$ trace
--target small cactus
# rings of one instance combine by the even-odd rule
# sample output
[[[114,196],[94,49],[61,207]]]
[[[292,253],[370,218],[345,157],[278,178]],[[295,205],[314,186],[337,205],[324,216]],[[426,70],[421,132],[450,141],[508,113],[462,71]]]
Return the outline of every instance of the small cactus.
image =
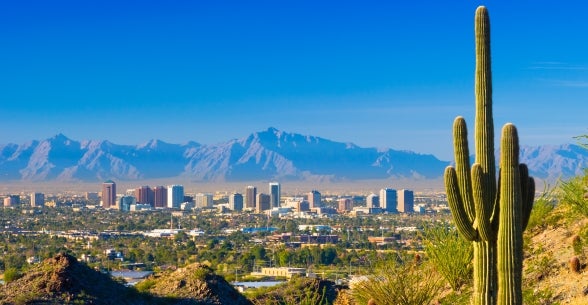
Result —
[[[574,273],[580,273],[581,267],[580,261],[578,257],[576,256],[575,256],[570,259],[569,264],[570,271]]]
[[[372,298],[372,299],[369,300],[367,304],[368,305],[377,305],[376,301]]]
[[[413,261],[415,265],[418,265],[421,261],[422,259],[420,254],[416,253],[414,256],[414,257]]]

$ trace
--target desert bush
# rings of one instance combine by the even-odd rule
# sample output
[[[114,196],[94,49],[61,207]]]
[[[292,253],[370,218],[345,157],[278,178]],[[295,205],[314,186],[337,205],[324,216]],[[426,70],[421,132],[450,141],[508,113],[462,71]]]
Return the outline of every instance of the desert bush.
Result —
[[[446,225],[435,225],[437,226],[425,227],[423,235],[423,240],[426,254],[430,261],[438,272],[445,278],[454,291],[459,291],[462,286],[471,281],[472,275],[472,266],[473,250],[472,243],[467,241],[457,233],[457,230]]]
[[[256,305],[332,305],[337,297],[337,293],[334,287],[334,283],[329,281],[309,278],[304,278],[294,278],[284,284],[271,287],[259,288],[247,291],[247,298],[251,300]]]
[[[560,303],[555,300],[554,292],[549,289],[541,289],[529,288],[523,290],[523,303],[526,305],[559,305]]]
[[[136,290],[140,292],[147,292],[156,284],[156,280],[152,279],[145,279],[145,280],[138,282],[135,286]]]
[[[419,305],[430,304],[440,291],[443,285],[440,276],[433,269],[433,265],[427,262],[419,264],[415,264],[412,257],[399,257],[399,259],[386,262],[386,264],[381,265],[376,268],[373,274],[360,281],[352,287],[352,294],[355,300],[360,304],[365,304],[371,299],[377,300],[377,305]]]
[[[588,217],[588,200],[584,196],[586,192],[586,184],[585,180],[588,175],[587,171],[584,176],[577,176],[565,181],[560,181],[558,196],[559,194],[560,203],[567,206],[574,212],[586,217]]]
[[[555,200],[553,192],[553,189],[550,190],[546,188],[543,193],[539,197],[535,199],[531,212],[527,226],[527,231],[534,231],[534,229],[544,229],[546,225],[553,224],[550,220],[553,218],[551,214],[555,207]],[[554,221],[558,221],[555,218]]]
[[[582,239],[579,235],[575,235],[572,239],[572,246],[575,255],[582,255],[583,253],[583,243]]]
[[[529,260],[528,265],[527,271],[528,275],[528,280],[529,278],[528,284],[532,284],[536,282],[540,281],[551,274],[557,265],[557,261],[549,254],[544,254],[539,257],[533,260]]]
[[[441,305],[469,305],[471,304],[471,300],[472,290],[470,289],[463,289],[459,291],[452,291],[444,296],[438,300],[438,304]]]
[[[15,268],[9,268],[5,270],[4,275],[4,279],[5,283],[9,283],[18,279],[21,277],[22,277],[22,273],[18,270]]]

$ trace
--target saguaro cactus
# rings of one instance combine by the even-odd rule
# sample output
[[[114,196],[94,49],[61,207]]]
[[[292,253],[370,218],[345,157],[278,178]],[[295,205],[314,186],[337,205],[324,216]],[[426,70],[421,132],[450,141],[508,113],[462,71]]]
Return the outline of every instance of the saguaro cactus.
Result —
[[[449,204],[458,230],[462,236],[474,243],[474,286],[473,303],[477,305],[494,305],[499,299],[499,304],[521,304],[522,300],[521,284],[522,262],[522,232],[528,221],[533,199],[534,184],[525,165],[518,165],[518,137],[514,125],[508,123],[504,128],[501,146],[501,173],[496,182],[496,170],[494,150],[494,136],[492,112],[492,96],[490,50],[490,27],[488,13],[485,7],[481,6],[477,8],[475,20],[476,51],[475,93],[476,97],[475,138],[475,162],[470,168],[466,122],[462,117],[457,117],[454,123],[454,133],[455,167],[449,166],[445,172],[445,183]]]

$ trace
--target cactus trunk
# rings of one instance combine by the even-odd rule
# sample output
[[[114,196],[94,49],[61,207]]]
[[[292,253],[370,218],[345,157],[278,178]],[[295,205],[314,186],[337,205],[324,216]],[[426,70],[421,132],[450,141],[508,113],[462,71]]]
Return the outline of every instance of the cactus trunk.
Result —
[[[496,249],[496,243],[484,241],[474,242],[474,263],[473,300],[473,305],[478,305],[495,304],[496,278],[496,269],[494,268],[496,259],[495,253]]]
[[[515,126],[511,124],[506,124],[503,129],[501,144],[501,157],[500,176],[501,180],[500,189],[500,225],[498,233],[498,284],[500,289],[498,291],[498,304],[509,305],[515,305],[522,304],[522,289],[521,285],[522,279],[523,245],[522,231],[523,233],[523,199],[521,191],[521,178],[518,160],[519,149],[518,144],[518,136]]]

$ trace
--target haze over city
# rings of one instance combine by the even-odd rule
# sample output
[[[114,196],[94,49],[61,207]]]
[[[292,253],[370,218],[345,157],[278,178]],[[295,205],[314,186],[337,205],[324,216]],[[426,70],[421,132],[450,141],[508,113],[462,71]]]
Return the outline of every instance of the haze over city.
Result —
[[[62,133],[75,140],[104,139],[123,144],[137,144],[155,138],[174,143],[192,140],[205,144],[214,144],[274,126],[282,130],[353,143],[365,147],[386,147],[433,154],[443,160],[451,160],[451,124],[456,115],[463,115],[473,129],[474,34],[472,13],[480,3],[467,1],[357,2],[326,1],[266,2],[217,1],[213,2],[105,1],[18,1],[0,3],[0,36],[3,46],[0,50],[0,102],[0,143],[21,143]],[[492,21],[492,35],[494,110],[496,128],[513,121],[519,128],[521,145],[575,143],[573,137],[587,133],[585,107],[588,94],[588,46],[583,38],[588,27],[584,14],[586,2],[518,1],[514,3],[486,1]]]

